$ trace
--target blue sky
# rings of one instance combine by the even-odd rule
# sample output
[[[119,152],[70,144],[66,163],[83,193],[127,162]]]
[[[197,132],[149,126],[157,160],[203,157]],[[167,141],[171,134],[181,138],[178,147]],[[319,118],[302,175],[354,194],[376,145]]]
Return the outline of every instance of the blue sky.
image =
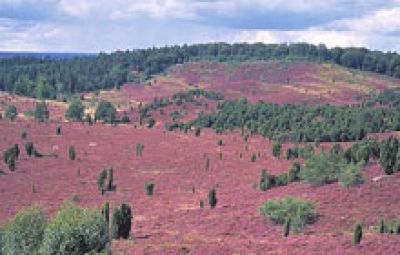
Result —
[[[218,41],[233,42],[262,42],[266,43],[295,42],[325,43],[328,47],[341,46],[362,46],[385,51],[400,51],[400,0],[379,1],[375,0],[291,0],[122,0],[0,0],[0,51],[15,51],[90,52],[109,51],[187,43],[187,44]]]

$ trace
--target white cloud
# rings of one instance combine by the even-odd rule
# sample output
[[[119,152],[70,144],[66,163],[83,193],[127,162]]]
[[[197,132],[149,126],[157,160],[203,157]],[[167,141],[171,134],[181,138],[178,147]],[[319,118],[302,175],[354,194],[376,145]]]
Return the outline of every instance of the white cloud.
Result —
[[[332,23],[327,26],[329,28],[340,30],[360,31],[364,32],[387,33],[396,32],[400,32],[400,7],[393,7],[395,8],[384,9],[378,10],[370,14],[365,15],[359,18],[348,19],[344,19],[336,21]]]

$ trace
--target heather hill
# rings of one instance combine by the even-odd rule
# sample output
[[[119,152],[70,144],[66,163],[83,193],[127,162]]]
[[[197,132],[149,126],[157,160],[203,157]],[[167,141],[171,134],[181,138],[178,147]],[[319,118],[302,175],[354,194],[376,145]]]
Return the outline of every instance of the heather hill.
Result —
[[[155,75],[141,82],[125,82],[113,89],[92,91],[84,89],[78,94],[64,95],[57,100],[33,98],[2,92],[0,99],[0,149],[2,153],[0,183],[0,214],[0,244],[8,251],[22,239],[14,238],[20,229],[28,236],[21,219],[31,219],[43,235],[33,232],[32,249],[46,253],[62,241],[67,253],[71,247],[87,252],[112,251],[116,254],[393,254],[399,253],[400,207],[397,194],[399,190],[400,151],[399,80],[390,76],[315,60],[261,60],[247,59],[247,61],[197,61],[165,66],[164,73]],[[74,233],[81,233],[81,239],[75,239]],[[32,205],[40,206],[20,211]]]

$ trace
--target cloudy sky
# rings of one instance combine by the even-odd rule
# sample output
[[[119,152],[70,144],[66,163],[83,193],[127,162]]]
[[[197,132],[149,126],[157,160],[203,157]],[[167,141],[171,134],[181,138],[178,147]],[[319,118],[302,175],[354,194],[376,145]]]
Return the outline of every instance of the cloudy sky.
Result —
[[[389,51],[400,51],[400,0],[258,0],[0,0],[0,51],[98,52],[178,44],[222,41],[229,42],[263,42],[267,43],[286,42],[297,42],[324,43],[328,46],[364,46],[374,49]]]

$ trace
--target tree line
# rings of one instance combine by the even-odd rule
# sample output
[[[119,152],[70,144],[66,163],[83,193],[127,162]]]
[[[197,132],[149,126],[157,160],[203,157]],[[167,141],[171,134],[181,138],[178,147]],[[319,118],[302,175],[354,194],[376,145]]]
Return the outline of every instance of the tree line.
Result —
[[[316,45],[304,43],[280,44],[269,44],[257,43],[253,44],[243,43],[228,44],[224,43],[201,44],[142,49],[129,50],[110,53],[102,53],[92,56],[78,56],[71,58],[51,58],[17,57],[0,59],[0,90],[38,98],[59,99],[76,92],[89,91],[118,87],[127,82],[137,82],[145,80],[156,74],[162,73],[170,66],[192,61],[217,61],[221,62],[280,59],[289,60],[304,60],[330,62],[347,67],[396,77],[400,78],[400,55],[392,52],[371,51],[365,48],[345,48],[337,47],[329,49],[324,44]]]
[[[390,130],[400,130],[400,112],[398,108],[374,108],[362,106],[338,106],[326,105],[316,106],[284,104],[283,105],[266,103],[260,101],[254,104],[249,103],[245,97],[234,100],[229,100],[218,103],[216,112],[208,113],[200,113],[195,120],[184,123],[167,123],[171,130],[176,128],[185,129],[192,127],[199,128],[212,128],[218,133],[229,130],[240,129],[243,135],[260,134],[271,139],[279,141],[310,142],[343,142],[361,140],[369,133],[378,133]]]

